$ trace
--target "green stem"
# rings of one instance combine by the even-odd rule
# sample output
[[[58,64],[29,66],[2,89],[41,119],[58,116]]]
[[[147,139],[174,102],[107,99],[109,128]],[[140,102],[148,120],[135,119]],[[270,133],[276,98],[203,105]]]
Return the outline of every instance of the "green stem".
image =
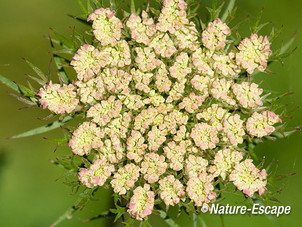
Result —
[[[160,217],[171,227],[179,227],[179,226],[173,219],[169,217],[167,213],[161,210],[158,210]]]
[[[196,215],[197,214],[193,213],[193,227],[196,227],[197,225]]]

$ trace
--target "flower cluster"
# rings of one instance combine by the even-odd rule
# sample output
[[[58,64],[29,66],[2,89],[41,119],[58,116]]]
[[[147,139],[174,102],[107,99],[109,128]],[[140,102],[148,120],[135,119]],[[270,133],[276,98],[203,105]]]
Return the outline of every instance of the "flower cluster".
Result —
[[[79,178],[82,184],[88,186],[86,187],[92,188],[98,185],[98,186],[102,186],[111,175],[114,170],[115,170],[114,165],[108,163],[107,159],[102,158],[97,160],[87,169],[86,168],[82,169],[79,173]]]
[[[105,9],[102,8],[97,10],[88,17],[87,21],[93,20],[93,24],[92,26],[94,34],[96,38],[100,42],[102,46],[105,46],[109,44],[115,44],[121,38],[121,34],[123,26],[120,20],[116,17],[115,16],[115,12],[111,11],[109,8]]]
[[[41,97],[39,100],[43,108],[47,108],[51,111],[57,114],[71,113],[71,112],[75,110],[79,102],[76,91],[76,87],[75,86],[71,84],[67,85],[65,83],[62,87],[60,84],[53,84],[51,80],[50,83],[41,88],[39,93],[37,94]]]
[[[73,133],[73,137],[72,138],[69,142],[69,146],[73,149],[72,150],[75,154],[83,156],[84,154],[88,154],[91,150],[91,149],[95,149],[99,148],[103,146],[103,141],[100,139],[104,137],[104,133],[102,133],[100,128],[95,124],[91,122],[85,122],[79,126]]]
[[[250,118],[248,118],[246,125],[247,130],[250,135],[258,137],[262,137],[271,134],[275,129],[273,125],[280,121],[281,123],[281,120],[279,116],[272,112],[268,111],[263,111],[265,112],[259,113],[255,112]]]
[[[145,10],[140,16],[134,13],[120,21],[111,9],[98,9],[88,17],[92,22],[94,38],[92,42],[81,47],[75,54],[71,63],[77,74],[77,79],[70,85],[48,84],[38,92],[41,105],[58,114],[75,114],[82,110],[85,121],[74,131],[69,143],[74,153],[95,162],[86,168],[79,168],[79,178],[82,184],[90,188],[104,185],[108,179],[116,195],[128,200],[128,212],[138,220],[144,219],[153,212],[154,201],[160,200],[168,206],[194,204],[198,210],[215,201],[218,194],[216,184],[218,179],[224,182],[232,182],[237,188],[250,197],[257,191],[261,195],[266,189],[266,171],[257,169],[242,151],[244,147],[243,143],[271,134],[275,129],[274,125],[280,121],[280,117],[269,110],[258,84],[251,82],[252,74],[255,69],[264,71],[271,53],[269,39],[252,33],[251,38],[244,38],[237,47],[231,40],[231,30],[226,23],[218,18],[208,24],[204,31],[198,31],[196,24],[187,17],[187,3],[183,0],[165,0],[158,18],[151,18]]]
[[[160,197],[164,202],[167,206],[172,205],[172,206],[179,203],[182,199],[184,202],[185,198],[185,194],[184,187],[180,181],[176,179],[173,175],[168,175],[168,176],[160,180],[159,183]]]
[[[260,36],[259,38],[257,34],[252,34],[250,38],[245,38],[245,39],[241,41],[240,45],[238,47],[239,53],[236,54],[236,60],[238,64],[239,65],[243,68],[246,69],[249,74],[252,74],[255,69],[258,69],[259,71],[263,71],[266,69],[267,65],[267,60],[269,56],[271,53],[270,47],[271,43],[269,42],[267,37]]]
[[[234,95],[235,93],[236,98],[241,106],[245,108],[255,108],[258,106],[262,106],[263,104],[260,97],[263,91],[263,89],[259,89],[257,84],[254,83],[250,84],[248,82],[244,82],[240,84],[234,84],[232,88]]]
[[[128,212],[139,220],[141,220],[152,213],[153,208],[154,204],[154,192],[149,190],[150,189],[150,185],[146,184],[143,187],[139,186],[133,191],[133,195],[131,199],[129,204],[129,208]]]
[[[202,42],[205,47],[212,51],[214,50],[218,50],[224,48],[226,44],[226,39],[231,33],[231,31],[229,27],[218,18],[214,21],[209,23],[209,24],[206,30],[203,31],[202,36]]]
[[[266,189],[267,177],[266,170],[264,169],[261,171],[255,167],[255,166],[252,159],[246,159],[246,160],[235,166],[234,169],[229,176],[229,180],[233,182],[233,183],[237,188],[250,197],[251,197],[255,194],[254,193],[258,191],[260,196]]]
[[[193,200],[196,206],[203,207],[208,207],[208,203],[213,202],[215,199],[217,195],[216,194],[213,190],[214,190],[214,187],[212,182],[213,180],[213,176],[208,174],[204,172],[203,172],[196,176],[191,177],[187,183],[187,188],[186,190],[189,198]]]
[[[167,164],[165,161],[165,157],[161,155],[161,156],[153,152],[145,155],[144,160],[141,164],[141,171],[143,175],[144,173],[144,179],[148,181],[150,183],[154,183],[158,181],[160,176],[165,172],[167,168]]]
[[[226,177],[233,169],[235,165],[239,164],[239,163],[243,158],[242,154],[240,152],[229,149],[224,149],[226,150],[221,150],[216,153],[215,158],[213,162],[214,165],[211,166],[209,170],[209,171],[213,173],[214,176],[219,176],[219,175],[224,179],[226,179]]]

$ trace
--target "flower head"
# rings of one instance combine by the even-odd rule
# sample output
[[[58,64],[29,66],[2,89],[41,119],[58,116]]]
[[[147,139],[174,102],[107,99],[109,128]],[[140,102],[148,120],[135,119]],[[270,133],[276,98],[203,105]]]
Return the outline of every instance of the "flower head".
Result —
[[[101,8],[91,13],[87,20],[88,21],[92,20],[93,22],[92,26],[95,37],[100,41],[102,46],[105,46],[109,44],[115,44],[121,37],[121,31],[123,27],[123,26],[120,20],[116,17],[115,16],[115,12],[111,11],[109,8],[103,9],[105,8]]]
[[[210,62],[209,61],[212,55],[212,53],[204,49],[200,48],[198,48],[192,55],[192,60],[193,64],[202,75],[207,75],[212,77],[214,75],[214,71],[213,70],[210,66]]]
[[[228,111],[224,109],[217,104],[213,104],[212,106],[208,108],[203,110],[203,112],[199,113],[196,115],[197,119],[203,119],[207,121],[213,126],[218,130],[216,131],[220,131],[224,128],[223,127],[222,123],[224,118],[228,115],[227,113]]]
[[[264,71],[271,53],[268,38],[254,34],[238,43],[227,24],[218,18],[209,23],[200,34],[196,23],[191,18],[194,12],[189,9],[185,0],[164,0],[162,10],[154,17],[149,16],[157,14],[151,8],[141,13],[133,12],[120,20],[113,10],[101,8],[95,11],[87,19],[92,22],[92,31],[84,36],[94,35],[86,45],[82,45],[75,54],[71,63],[78,77],[72,83],[62,85],[49,83],[40,89],[40,105],[56,113],[64,114],[60,119],[65,117],[85,119],[72,134],[69,145],[74,153],[82,157],[82,161],[79,165],[79,181],[88,188],[112,185],[115,198],[127,202],[128,211],[130,215],[138,220],[146,219],[152,212],[154,203],[158,204],[160,200],[168,206],[178,205],[190,209],[195,205],[198,209],[207,208],[216,198],[217,178],[224,184],[231,182],[250,197],[258,190],[260,194],[265,190],[266,180],[265,169],[259,172],[249,159],[242,162],[244,151],[249,147],[243,146],[243,142],[250,143],[255,136],[262,137],[270,134],[275,130],[274,126],[280,119],[278,115],[266,110],[270,108],[265,96],[261,97],[263,91],[257,84],[253,83],[250,75],[256,69]],[[30,97],[34,102],[37,97]]]
[[[259,106],[263,105],[263,104],[260,97],[261,93],[262,95],[263,89],[258,88],[258,85],[254,83],[251,84],[247,82],[243,82],[240,84],[234,84],[232,87],[233,92],[236,96],[236,98],[242,107],[247,108],[255,108]]]
[[[203,206],[201,207],[207,206],[208,203],[213,202],[217,195],[214,191],[214,187],[212,183],[213,177],[212,175],[208,175],[205,171],[197,176],[195,176],[191,177],[187,183],[187,186],[186,191],[188,195],[189,198],[194,201],[196,207],[197,206]]]
[[[210,91],[212,96],[217,100],[225,102],[230,105],[235,105],[236,103],[234,99],[232,98],[231,89],[233,82],[224,78],[220,80],[219,79],[215,80],[212,84],[211,90]]]
[[[243,158],[242,154],[240,152],[233,150],[229,149],[225,149],[223,150],[219,150],[217,154],[216,152],[215,158],[213,162],[214,165],[211,166],[209,170],[215,177],[217,176],[221,176],[223,180],[224,179],[225,179],[228,174],[232,171],[235,165],[239,164],[239,163]]]
[[[265,169],[261,171],[255,167],[255,165],[251,162],[254,160],[250,159],[246,159],[246,160],[238,164],[234,167],[234,169],[229,176],[229,180],[232,181],[235,186],[245,194],[251,197],[253,196],[255,192],[259,192],[259,196],[260,195],[266,190],[267,190],[265,186],[266,186],[267,180],[266,181],[267,175]]]
[[[252,34],[250,38],[246,38],[242,40],[238,47],[239,51],[236,56],[236,60],[238,65],[247,70],[248,73],[251,74],[253,73],[255,69],[257,69],[262,72],[266,69],[267,65],[267,60],[269,57],[271,53],[270,47],[271,43],[269,42],[267,37],[259,36],[259,38],[257,34]]]
[[[86,104],[95,104],[98,100],[102,100],[105,94],[105,88],[104,83],[101,77],[97,77],[91,79],[86,82],[84,82],[79,80],[75,82],[75,85],[78,87],[77,92],[81,102]]]
[[[144,11],[142,11],[142,18],[139,17],[132,13],[129,18],[126,24],[129,29],[130,29],[131,33],[131,37],[138,43],[143,43],[147,45],[150,43],[151,38],[154,34],[156,31],[156,26],[152,18],[148,18],[148,14]]]
[[[185,24],[188,24],[188,19],[186,18],[186,14],[185,10],[187,6],[186,2],[183,0],[166,0],[164,1],[163,2],[163,7],[159,16],[158,20],[157,29],[162,32],[166,32],[169,31],[170,33],[174,33],[179,29]]]
[[[166,155],[166,156],[170,162],[170,168],[177,171],[181,170],[183,167],[184,160],[184,156],[186,152],[186,148],[187,148],[185,141],[181,141],[179,145],[175,145],[177,144],[173,141],[168,143],[168,146],[164,147],[164,151]]]
[[[243,137],[245,134],[243,122],[238,114],[237,114],[230,116],[224,120],[223,126],[223,130],[225,134],[225,136],[224,140],[228,141],[233,145],[241,144],[243,141]]]
[[[224,48],[226,40],[226,37],[230,35],[231,33],[231,31],[229,27],[218,18],[214,21],[209,23],[209,24],[206,30],[203,31],[202,36],[202,41],[204,46],[210,50],[218,50]]]
[[[80,47],[80,48],[74,56],[70,64],[72,65],[77,73],[77,78],[85,82],[87,81],[97,74],[101,69],[107,65],[107,61],[105,60],[110,56],[106,53],[100,53],[100,51],[93,46],[91,45],[86,44],[86,45]]]
[[[153,152],[145,155],[144,161],[141,164],[141,173],[144,174],[144,179],[148,181],[148,183],[154,183],[158,181],[160,176],[166,171],[167,167],[167,163],[165,162],[165,158],[163,155],[159,155]]]
[[[97,123],[101,126],[103,126],[107,124],[112,118],[114,118],[118,117],[122,108],[122,104],[120,100],[115,100],[115,98],[114,96],[110,96],[108,100],[104,100],[99,103],[96,104],[89,109],[87,113],[87,117],[91,117],[93,118],[93,122]]]
[[[135,160],[135,162],[140,162],[145,154],[145,151],[147,147],[147,145],[145,142],[144,144],[145,140],[144,138],[140,132],[132,129],[131,136],[128,137],[127,142],[127,156],[130,160],[131,159]]]
[[[208,161],[205,159],[201,157],[198,157],[193,155],[189,155],[188,159],[186,161],[186,172],[189,177],[189,178],[198,176],[200,173],[205,172],[206,172],[206,168],[208,165]]]
[[[247,120],[246,128],[249,134],[253,136],[260,137],[262,137],[270,134],[275,131],[275,129],[273,125],[279,122],[281,122],[281,120],[278,115],[272,112],[269,111],[265,111],[261,113],[254,112],[252,116]]]
[[[140,168],[137,166],[131,163],[126,165],[122,168],[119,169],[117,173],[115,173],[112,180],[111,179],[111,184],[113,188],[115,193],[117,193],[121,195],[126,194],[127,191],[133,187],[135,183],[138,179],[140,174]]]
[[[194,128],[192,129],[191,136],[193,139],[196,145],[202,149],[202,150],[211,149],[215,148],[217,143],[219,142],[219,138],[217,136],[217,132],[216,128],[205,123],[198,123],[200,124],[196,124]]]
[[[135,188],[133,192],[133,195],[130,200],[128,212],[132,215],[138,220],[141,220],[152,213],[153,208],[154,204],[154,192],[150,190],[150,185],[146,184],[145,183],[144,187],[138,186],[140,187]]]
[[[96,124],[89,122],[85,122],[77,128],[73,133],[72,139],[69,141],[69,145],[74,153],[82,156],[89,153],[91,149],[95,149],[99,148],[103,146],[103,143],[101,139],[104,137],[104,133],[102,133],[100,129]]]
[[[168,176],[160,180],[159,182],[160,196],[167,206],[171,205],[173,206],[177,204],[182,200],[184,201],[185,199],[185,194],[184,187],[180,181],[176,179],[173,175],[168,175]]]
[[[107,159],[98,159],[87,169],[85,168],[81,169],[79,173],[79,178],[82,184],[87,186],[88,188],[92,188],[98,185],[98,186],[102,186],[111,175],[112,173],[115,169],[113,165],[109,164],[106,160]]]
[[[75,89],[75,86],[71,84],[67,85],[65,83],[62,87],[60,84],[53,84],[51,80],[48,84],[47,84],[42,88],[40,88],[40,92],[37,94],[41,97],[39,100],[43,108],[47,108],[51,111],[57,114],[70,113],[75,110],[79,102]]]
[[[128,43],[124,40],[120,40],[122,41],[118,41],[112,46],[106,46],[102,48],[101,47],[100,53],[102,56],[106,56],[106,65],[113,67],[123,67],[131,64],[131,60],[130,49]]]

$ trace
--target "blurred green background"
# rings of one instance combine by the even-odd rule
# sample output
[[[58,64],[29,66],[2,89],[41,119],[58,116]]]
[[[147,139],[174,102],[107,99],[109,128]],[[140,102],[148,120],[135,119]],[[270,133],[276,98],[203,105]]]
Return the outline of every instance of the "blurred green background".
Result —
[[[0,226],[27,227],[33,227],[48,226],[70,207],[76,199],[71,193],[70,188],[56,179],[63,175],[65,171],[51,164],[48,160],[69,153],[69,148],[60,148],[54,153],[55,145],[47,142],[43,137],[56,138],[62,135],[59,130],[43,135],[10,141],[5,138],[46,123],[37,118],[48,115],[44,111],[37,109],[18,110],[23,104],[7,94],[8,88],[0,84],[0,98],[1,102],[0,115]],[[25,73],[32,73],[29,67],[22,61],[21,56],[26,58],[46,71],[51,57],[49,42],[42,36],[51,34],[50,26],[67,35],[71,34],[70,27],[76,26],[80,31],[84,28],[77,22],[66,15],[69,14],[79,15],[80,11],[76,0],[29,0],[25,1],[15,0],[0,0],[1,11],[0,16],[0,74],[20,83],[25,83]],[[269,160],[273,158],[279,162],[278,173],[296,173],[296,175],[279,182],[278,186],[283,189],[278,198],[284,205],[292,206],[291,214],[277,219],[282,226],[301,226],[302,198],[301,188],[302,164],[302,133],[297,133],[289,138],[260,145],[257,149],[260,157],[266,156]],[[248,14],[253,18],[264,7],[263,21],[271,21],[277,28],[284,24],[284,28],[279,39],[274,42],[277,47],[282,40],[288,40],[294,32],[302,29],[302,0],[255,0],[251,1],[238,0],[238,20],[243,20]],[[302,48],[298,48],[296,52],[286,59],[283,67],[279,62],[269,67],[276,74],[272,75],[258,74],[259,81],[263,80],[262,87],[272,90],[285,92],[290,91],[295,92],[285,100],[290,110],[302,105],[302,69],[301,65],[302,53]],[[111,199],[108,192],[102,191],[102,195],[98,201],[91,202],[82,212],[76,213],[71,220],[66,220],[58,226],[112,226],[109,220],[98,220],[84,224],[82,221],[106,210],[111,205]],[[274,226],[266,216],[256,216],[250,217],[246,215],[234,216],[230,215],[225,217],[225,226]],[[207,226],[220,226],[220,220],[218,216],[203,215]],[[293,114],[293,119],[289,125],[294,126],[301,124],[302,110],[298,108]],[[181,226],[192,226],[189,216],[182,215],[177,221]],[[155,217],[151,222],[155,226],[167,226]],[[302,40],[302,34],[300,31],[294,44],[299,47]],[[209,4],[209,0],[203,0],[202,4]]]

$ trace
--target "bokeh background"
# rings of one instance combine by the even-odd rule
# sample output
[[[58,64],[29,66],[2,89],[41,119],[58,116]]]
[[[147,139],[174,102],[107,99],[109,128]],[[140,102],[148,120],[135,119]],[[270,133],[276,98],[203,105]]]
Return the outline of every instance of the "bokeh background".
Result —
[[[0,226],[27,227],[49,226],[75,202],[76,197],[71,195],[70,188],[57,179],[66,172],[48,161],[71,151],[66,147],[60,148],[55,152],[55,145],[46,141],[43,137],[52,138],[59,138],[62,134],[59,130],[28,138],[13,140],[5,140],[8,137],[46,123],[37,118],[46,117],[46,113],[38,109],[32,109],[18,110],[23,104],[7,94],[8,88],[0,84],[0,222]],[[25,1],[13,0],[0,0],[0,74],[20,83],[25,83],[25,73],[32,73],[29,67],[21,60],[23,56],[46,71],[51,57],[49,42],[42,36],[51,34],[50,27],[54,28],[66,35],[71,35],[71,27],[76,26],[77,30],[83,31],[83,26],[71,18],[66,14],[80,15],[80,10],[76,0],[29,0]],[[269,142],[260,145],[256,150],[260,157],[265,156],[269,159],[273,159],[279,162],[278,173],[297,173],[295,175],[277,183],[282,190],[278,198],[282,204],[292,206],[292,211],[290,215],[284,215],[277,219],[281,226],[301,226],[302,198],[301,188],[302,184],[302,133],[296,133],[290,137],[274,142]],[[294,46],[301,46],[302,40],[302,0],[296,0],[238,0],[238,20],[243,20],[248,14],[252,19],[264,7],[263,21],[270,21],[277,27],[284,26],[281,36],[275,42],[276,47],[284,40],[288,40],[296,30],[298,34]],[[290,91],[295,93],[284,100],[289,109],[297,109],[292,113],[293,119],[289,125],[294,126],[301,124],[302,110],[295,107],[302,105],[302,48],[298,48],[293,54],[284,61],[284,65],[277,63],[269,68],[276,73],[272,75],[258,74],[258,80],[263,80],[262,88],[283,92]],[[71,220],[66,220],[59,225],[63,227],[74,226],[112,226],[109,220],[98,220],[84,224],[83,220],[98,214],[108,209],[111,204],[111,198],[109,192],[101,191],[98,195],[99,200],[91,202],[82,212],[76,213]],[[224,218],[225,226],[275,226],[266,216],[230,215]],[[220,218],[216,216],[204,215],[206,226],[220,226]],[[177,220],[180,226],[192,226],[190,218],[182,214]],[[154,217],[151,222],[155,226],[167,226],[163,222]],[[211,0],[203,0],[202,4],[207,5]]]

